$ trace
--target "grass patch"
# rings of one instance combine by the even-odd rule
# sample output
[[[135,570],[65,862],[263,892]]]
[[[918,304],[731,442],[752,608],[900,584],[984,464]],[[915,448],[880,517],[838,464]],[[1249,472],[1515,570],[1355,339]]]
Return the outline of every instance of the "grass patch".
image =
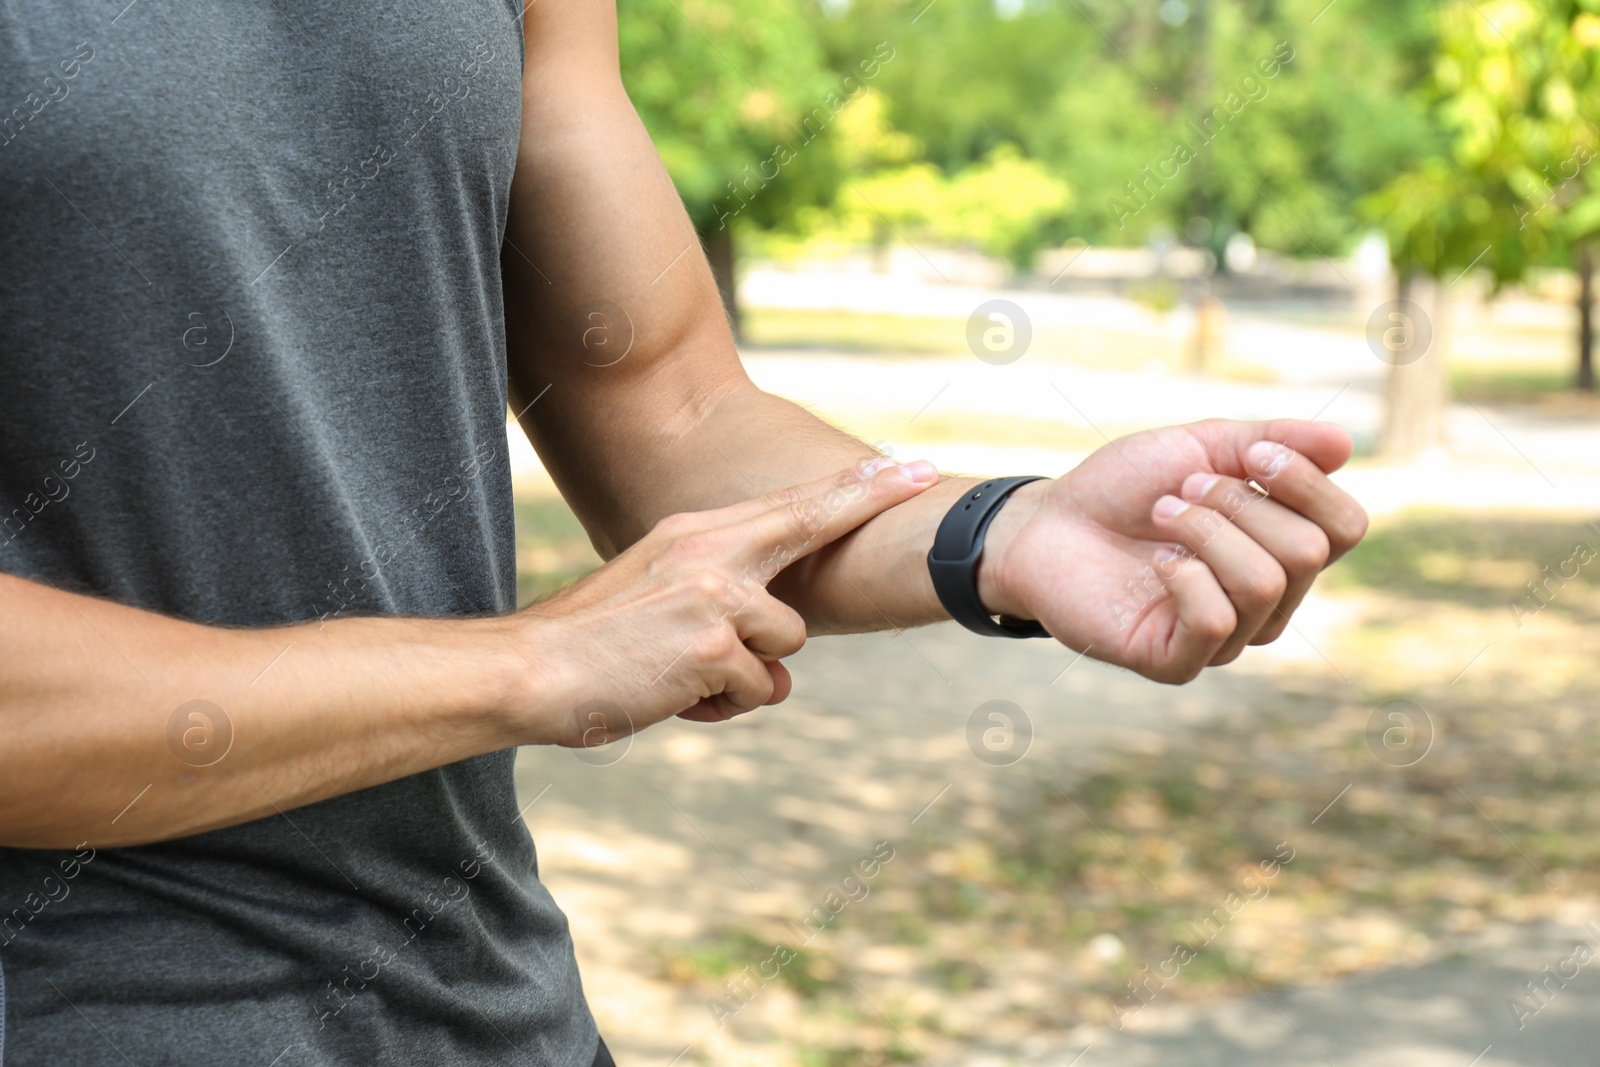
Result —
[[[919,1061],[922,1057],[916,1050],[902,1042],[896,1041],[881,1047],[864,1047],[857,1045],[800,1048],[797,1052],[801,1067],[884,1067],[889,1064],[912,1063]]]
[[[1540,583],[1542,600],[1551,611],[1600,621],[1600,601],[1591,570],[1600,570],[1600,559],[1581,562],[1589,553],[1600,552],[1600,536],[1579,517],[1554,519],[1417,509],[1375,524],[1365,540],[1326,575],[1326,587],[1333,590],[1370,589],[1413,601],[1446,602],[1476,607],[1508,607],[1514,601],[1529,609],[1537,608],[1540,601],[1529,599],[1526,582]]]
[[[724,998],[734,1006],[739,1002],[726,991],[729,981],[741,985],[747,994],[772,981],[786,987],[803,999],[812,1000],[840,986],[840,967],[830,955],[818,950],[788,947],[788,955],[778,956],[774,941],[742,929],[732,929],[707,939],[657,948],[656,953],[662,976],[675,984],[692,987],[708,998]],[[763,972],[776,975],[764,980]]]
[[[518,604],[522,607],[579,579],[599,566],[601,562],[580,522],[569,506],[558,496],[518,498],[515,504]]]
[[[930,410],[912,420],[902,413],[845,413],[830,420],[848,432],[869,441],[889,441],[898,446],[955,443],[977,443],[999,447],[1029,447],[1088,452],[1101,447],[1106,441],[1093,429],[1066,421],[992,415],[951,414]]]
[[[1485,364],[1459,363],[1450,367],[1449,376],[1452,386],[1470,399],[1487,402],[1536,400],[1546,396],[1573,391],[1575,368],[1540,364]]]
[[[837,352],[882,355],[968,355],[964,319],[769,308],[750,308],[743,313],[741,324],[745,343],[751,347],[826,350]]]
[[[793,309],[752,308],[743,313],[744,346],[755,349],[815,350],[835,354],[861,354],[881,358],[942,356],[974,358],[966,337],[967,319],[955,318]],[[1029,349],[1022,358],[1108,369],[1135,370],[1156,366],[1178,374],[1186,369],[1185,345],[1174,342],[1154,319],[1148,329],[1112,329],[1084,324],[1035,323]],[[1208,373],[1213,378],[1266,382],[1277,380],[1271,370],[1221,353]]]

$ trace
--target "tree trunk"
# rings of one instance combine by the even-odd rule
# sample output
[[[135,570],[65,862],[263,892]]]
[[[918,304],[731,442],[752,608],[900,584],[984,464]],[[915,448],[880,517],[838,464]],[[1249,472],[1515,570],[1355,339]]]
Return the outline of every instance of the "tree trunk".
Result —
[[[887,224],[880,220],[874,225],[871,249],[872,272],[879,274],[889,274],[892,266],[893,234]]]
[[[708,259],[735,341],[743,341],[741,315],[737,298],[735,271],[736,257],[734,244],[731,232],[725,228],[702,236]]]
[[[1389,461],[1404,462],[1413,460],[1443,443],[1446,403],[1446,354],[1449,307],[1444,286],[1434,279],[1412,274],[1402,274],[1398,286],[1398,300],[1405,303],[1393,315],[1382,336],[1398,343],[1402,348],[1389,347],[1391,365],[1388,378],[1380,452]],[[1425,347],[1419,354],[1403,349],[1407,342]]]
[[[1586,242],[1579,247],[1578,266],[1580,286],[1577,300],[1579,321],[1578,348],[1578,365],[1576,383],[1578,389],[1592,392],[1595,387],[1593,361],[1594,327],[1593,322],[1594,300],[1593,295],[1595,263],[1594,243]]]
[[[1194,331],[1191,339],[1189,357],[1189,371],[1198,376],[1205,376],[1213,367],[1224,347],[1227,315],[1225,307],[1219,299],[1211,293],[1208,282],[1204,287],[1203,293],[1195,303],[1194,316]]]

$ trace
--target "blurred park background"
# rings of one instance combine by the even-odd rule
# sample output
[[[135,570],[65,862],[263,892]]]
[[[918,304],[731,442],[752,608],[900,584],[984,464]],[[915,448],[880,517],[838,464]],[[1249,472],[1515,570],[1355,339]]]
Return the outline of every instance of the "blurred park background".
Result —
[[[1158,686],[1045,642],[989,642],[950,627],[813,641],[792,661],[797,691],[787,703],[716,727],[674,722],[606,750],[525,750],[518,781],[547,882],[569,914],[592,1005],[624,1065],[1143,1064],[1514,1065],[1592,1063],[1600,1028],[1600,675],[1594,668],[1600,506],[1600,402],[1593,396],[1591,294],[1600,210],[1600,0],[619,0],[624,77],[703,236],[753,377],[903,459],[930,458],[948,472],[1059,474],[1120,433],[1208,416],[1325,418],[1351,430],[1358,455],[1339,479],[1375,516],[1368,542],[1330,571],[1282,640],[1179,690]],[[526,602],[580,576],[599,562],[514,425],[521,593]]]

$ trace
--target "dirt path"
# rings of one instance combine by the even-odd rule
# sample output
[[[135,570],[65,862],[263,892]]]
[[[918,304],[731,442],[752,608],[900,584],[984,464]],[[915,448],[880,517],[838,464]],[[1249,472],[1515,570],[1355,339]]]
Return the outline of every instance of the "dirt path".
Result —
[[[1600,952],[1600,924],[1590,927],[1574,923],[1496,928],[1462,958],[1418,968],[1391,971],[1347,983],[1167,1011],[1140,1034],[1102,1034],[1084,1054],[1082,1048],[1054,1051],[1031,1062],[1059,1067],[1076,1062],[1079,1067],[1154,1067],[1166,1064],[1199,1067],[1565,1067],[1596,1062],[1595,1041],[1600,1032],[1600,982],[1592,961]],[[1545,984],[1537,997],[1525,990],[1528,981]]]

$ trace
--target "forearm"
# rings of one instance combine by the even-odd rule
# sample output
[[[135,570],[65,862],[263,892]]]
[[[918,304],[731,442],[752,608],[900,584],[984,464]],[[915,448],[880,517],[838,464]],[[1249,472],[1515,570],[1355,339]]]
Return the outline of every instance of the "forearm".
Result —
[[[836,428],[795,403],[748,386],[724,392],[699,423],[695,433],[684,435],[648,483],[651,489],[634,504],[650,511],[693,509],[804,482],[874,454],[871,446]],[[879,515],[840,540],[804,558],[783,572],[771,585],[772,593],[800,611],[813,634],[869,631],[920,625],[948,618],[934,592],[925,559],[937,527],[947,510],[978,479],[948,476],[922,494]],[[674,471],[695,471],[691,480]]]
[[[660,381],[614,397],[635,414],[631,419],[606,419],[587,434],[582,468],[565,478],[567,492],[607,556],[631,543],[667,514],[713,508],[817,478],[874,454],[873,448],[790,401],[761,391],[741,376],[719,390],[705,390],[669,374]],[[978,479],[951,476],[916,497],[885,512],[833,544],[801,559],[771,582],[771,592],[801,612],[812,634],[868,631],[919,625],[947,618],[933,590],[925,559],[945,511]],[[994,611],[1008,610],[984,565],[979,566],[980,594]],[[1026,509],[1008,506],[995,521],[992,536],[1002,539]],[[672,433],[649,435],[641,427],[670,425]]]
[[[9,608],[0,624],[0,731],[7,740],[0,761],[0,845],[42,848],[138,844],[240,823],[521,742],[506,712],[512,680],[528,668],[495,629],[499,621],[361,618],[256,630],[205,627],[0,574],[0,598]],[[176,710],[192,700],[209,701],[225,715],[193,720]]]
[[[608,23],[610,11],[560,5],[528,9],[529,57],[524,93],[524,138],[512,191],[503,264],[511,397],[530,439],[602,555],[609,558],[636,541],[665,515],[719,507],[827,475],[871,454],[873,449],[794,404],[756,389],[740,365],[709,268],[689,219],[616,74],[613,49],[597,47],[586,20]],[[779,576],[772,591],[800,610],[812,633],[890,628],[942,619],[923,561],[939,519],[968,482],[950,480],[868,522],[864,528]]]

